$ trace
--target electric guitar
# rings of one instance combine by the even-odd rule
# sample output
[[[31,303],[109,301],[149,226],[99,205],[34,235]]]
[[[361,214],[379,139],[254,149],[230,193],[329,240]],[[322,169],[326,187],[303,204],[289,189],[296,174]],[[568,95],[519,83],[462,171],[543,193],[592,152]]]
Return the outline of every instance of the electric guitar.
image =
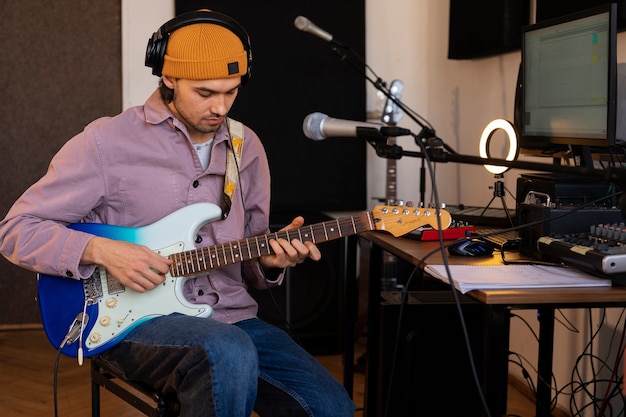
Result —
[[[78,223],[68,227],[103,237],[144,245],[173,261],[163,284],[145,293],[139,293],[124,287],[102,267],[98,266],[92,276],[83,280],[40,274],[38,278],[38,296],[44,329],[50,343],[65,355],[79,358],[97,355],[119,343],[127,333],[141,323],[156,317],[173,313],[202,317],[210,317],[212,310],[210,305],[189,303],[183,296],[183,284],[187,279],[217,268],[257,258],[272,253],[269,240],[281,238],[320,243],[372,230],[386,231],[398,237],[426,224],[439,229],[438,212],[442,230],[447,228],[452,220],[450,214],[444,210],[388,206],[377,206],[370,212],[315,224],[197,249],[194,244],[198,230],[204,225],[221,218],[221,208],[211,203],[199,203],[184,207],[148,226],[134,228],[92,223]]]

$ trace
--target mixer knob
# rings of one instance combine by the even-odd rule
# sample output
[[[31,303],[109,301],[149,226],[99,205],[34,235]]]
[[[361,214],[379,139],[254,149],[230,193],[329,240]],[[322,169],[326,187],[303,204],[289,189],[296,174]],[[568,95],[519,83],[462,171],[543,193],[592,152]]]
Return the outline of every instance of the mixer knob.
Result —
[[[610,248],[609,247],[606,243],[599,243],[596,247],[597,250],[600,251],[606,251]]]

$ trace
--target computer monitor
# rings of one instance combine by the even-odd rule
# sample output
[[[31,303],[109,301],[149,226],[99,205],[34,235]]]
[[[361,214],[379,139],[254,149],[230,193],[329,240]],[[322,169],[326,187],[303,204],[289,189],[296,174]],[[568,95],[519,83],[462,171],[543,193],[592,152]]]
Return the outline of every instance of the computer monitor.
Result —
[[[616,4],[606,4],[594,8],[522,27],[522,57],[516,103],[516,122],[520,137],[520,149],[550,156],[562,151],[574,152],[581,166],[592,165],[591,154],[595,152],[606,152],[615,143],[617,103],[617,51]]]

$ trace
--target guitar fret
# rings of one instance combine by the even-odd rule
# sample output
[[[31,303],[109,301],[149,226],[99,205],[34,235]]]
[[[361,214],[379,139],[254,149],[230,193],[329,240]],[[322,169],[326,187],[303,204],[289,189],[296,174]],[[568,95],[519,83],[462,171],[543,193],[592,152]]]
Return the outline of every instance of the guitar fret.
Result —
[[[225,244],[218,245],[220,249],[218,253],[219,258],[223,266],[229,265],[228,264],[228,259],[227,257]]]
[[[258,237],[255,237],[256,246],[257,252],[257,256],[261,256],[260,249],[260,245]]]
[[[199,249],[194,251],[195,255],[195,259],[196,271],[200,271],[202,269],[201,264],[201,258]]]
[[[265,244],[264,242],[262,246],[265,250],[269,250],[267,249],[270,248],[269,241],[269,239],[267,235],[265,237]],[[266,254],[265,252],[262,254]],[[266,253],[269,254],[269,252]]]
[[[194,263],[194,260],[193,251],[189,251],[187,256],[186,259],[186,263],[187,273],[193,273],[194,271],[193,267]]]
[[[208,257],[211,268],[216,268],[216,266],[214,262],[214,257],[213,253],[214,249],[208,248],[207,249],[208,254],[209,258]]]
[[[248,255],[248,259],[252,259],[252,254],[250,248],[250,244],[248,240],[246,238],[247,245]]]
[[[236,252],[240,252],[239,251],[237,244],[233,245],[231,245],[231,251],[233,262],[234,263],[236,263],[239,256]]]
[[[233,251],[233,247],[232,245],[228,245],[229,250],[230,248],[229,254],[230,252],[230,258],[232,263],[236,262],[235,261],[235,259]],[[228,264],[228,261],[227,262]]]
[[[204,247],[201,251],[202,255],[202,259],[204,270],[206,270],[208,269],[207,264],[207,256],[206,258]]]
[[[218,268],[221,266],[218,252],[219,248],[217,245],[213,250],[212,255],[212,256],[216,263],[216,268]]]

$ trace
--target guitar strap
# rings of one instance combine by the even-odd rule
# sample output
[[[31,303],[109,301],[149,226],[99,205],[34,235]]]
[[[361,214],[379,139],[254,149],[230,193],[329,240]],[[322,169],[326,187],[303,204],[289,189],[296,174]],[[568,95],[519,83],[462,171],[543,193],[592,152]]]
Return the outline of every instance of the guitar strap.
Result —
[[[229,214],[234,194],[239,177],[239,169],[244,138],[244,129],[242,123],[231,118],[227,118],[227,124],[230,137],[231,151],[227,153],[227,158],[226,171],[224,183],[224,195],[222,211],[222,218],[225,219]]]

